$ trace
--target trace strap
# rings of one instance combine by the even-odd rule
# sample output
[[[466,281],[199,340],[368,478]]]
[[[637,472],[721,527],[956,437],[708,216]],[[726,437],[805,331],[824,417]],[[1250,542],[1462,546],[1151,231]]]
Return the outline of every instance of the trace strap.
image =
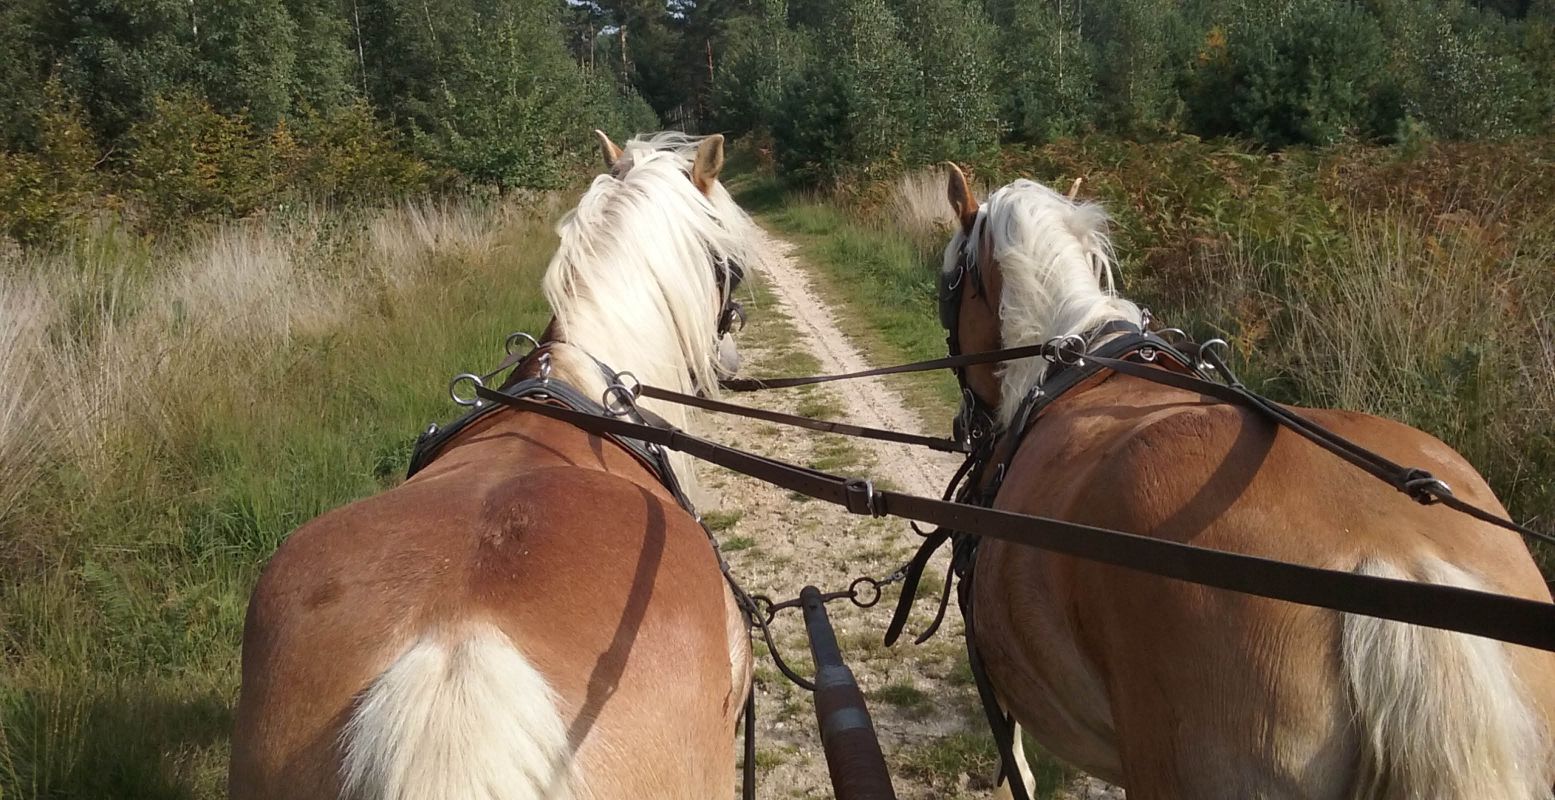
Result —
[[[512,397],[485,387],[476,388],[483,400],[565,421],[590,432],[611,434],[657,444],[811,497],[840,505],[857,514],[895,516],[1170,578],[1263,597],[1477,635],[1555,652],[1555,605],[1464,588],[1349,573],[1211,549],[1075,523],[875,489],[869,481],[847,478],[788,464],[705,440],[673,428],[640,424]]]

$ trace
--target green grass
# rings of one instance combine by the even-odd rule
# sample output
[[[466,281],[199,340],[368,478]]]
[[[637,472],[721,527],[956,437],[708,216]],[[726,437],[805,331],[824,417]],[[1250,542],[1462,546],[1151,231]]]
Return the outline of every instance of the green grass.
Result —
[[[721,545],[722,551],[726,553],[732,553],[750,549],[757,546],[757,542],[753,537],[745,536],[733,536],[723,541]]]
[[[261,567],[290,530],[319,513],[392,485],[402,477],[414,436],[429,422],[455,415],[443,392],[451,374],[496,363],[509,329],[541,330],[548,314],[535,289],[552,241],[541,220],[517,219],[482,236],[479,247],[433,246],[413,281],[400,288],[367,282],[350,286],[351,304],[332,323],[276,341],[205,342],[192,332],[170,351],[168,373],[136,376],[148,389],[145,414],[128,414],[102,430],[100,461],[92,464],[63,449],[49,451],[35,482],[4,521],[0,539],[9,546],[0,593],[0,798],[199,798],[224,796],[227,742],[239,680],[238,657],[246,600]],[[358,274],[356,246],[343,246],[341,260],[317,262],[314,268]],[[139,257],[154,268],[178,256],[143,243]],[[366,234],[350,219],[329,219],[347,238]]]
[[[934,704],[930,695],[908,683],[893,683],[869,693],[870,699],[901,709],[916,717],[926,715],[933,710]]]
[[[813,469],[833,473],[856,471],[864,467],[871,460],[866,453],[849,439],[834,435],[823,435],[817,439],[814,448],[814,455],[810,460],[808,466]]]
[[[736,510],[715,510],[704,512],[701,517],[703,524],[710,530],[716,533],[722,533],[733,529],[743,517],[744,511]]]
[[[956,790],[961,776],[965,775],[974,781],[973,788],[990,788],[996,773],[998,760],[997,749],[990,734],[979,730],[975,732],[956,732],[928,743],[912,747],[898,760],[905,765],[901,771],[903,777],[931,786],[943,793]]]

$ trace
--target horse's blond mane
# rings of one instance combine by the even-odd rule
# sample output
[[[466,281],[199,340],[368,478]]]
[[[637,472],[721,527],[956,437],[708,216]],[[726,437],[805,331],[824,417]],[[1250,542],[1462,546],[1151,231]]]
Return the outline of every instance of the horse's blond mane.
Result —
[[[716,389],[716,319],[721,303],[716,271],[732,260],[752,270],[761,262],[753,223],[717,182],[706,196],[687,178],[700,139],[673,132],[632,139],[611,173],[598,176],[578,204],[558,225],[560,243],[544,277],[543,287],[563,341],[574,346],[557,352],[557,367],[563,377],[591,396],[601,396],[605,382],[589,355],[616,370],[629,371],[643,383],[687,392]],[[643,401],[668,420],[681,426],[690,421],[684,407]]]
[[[979,210],[976,231],[985,231],[1004,284],[1000,304],[1002,346],[1013,347],[1042,343],[1059,336],[1083,334],[1113,320],[1140,321],[1140,308],[1115,294],[1111,245],[1106,232],[1108,216],[1098,204],[1074,201],[1043,185],[1022,178],[993,193]],[[1007,363],[1001,373],[1000,426],[1008,425],[1022,397],[1046,378],[1048,361],[1034,358]],[[952,241],[945,252],[945,270],[954,269],[956,256],[966,236],[961,232]],[[971,258],[976,259],[985,239],[980,235],[967,244]]]

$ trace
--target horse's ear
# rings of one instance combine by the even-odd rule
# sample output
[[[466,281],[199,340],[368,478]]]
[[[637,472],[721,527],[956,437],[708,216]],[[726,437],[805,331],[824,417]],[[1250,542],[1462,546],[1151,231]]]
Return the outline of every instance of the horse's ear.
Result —
[[[718,177],[724,165],[724,137],[720,134],[714,134],[705,138],[699,143],[691,172],[692,182],[706,195]]]
[[[947,196],[952,209],[964,233],[970,234],[980,207],[971,191],[965,175],[956,163],[947,161],[948,179]]]
[[[622,151],[609,137],[606,133],[596,128],[595,133],[599,140],[604,164],[607,170],[613,169],[622,155]]]

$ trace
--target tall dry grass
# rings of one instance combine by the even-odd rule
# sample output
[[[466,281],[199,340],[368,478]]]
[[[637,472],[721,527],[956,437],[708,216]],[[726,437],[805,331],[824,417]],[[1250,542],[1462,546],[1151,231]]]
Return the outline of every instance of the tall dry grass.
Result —
[[[1549,470],[1555,469],[1555,370],[1551,355],[1555,332],[1555,225],[1509,226],[1493,215],[1423,213],[1417,209],[1386,208],[1350,213],[1342,246],[1291,254],[1290,260],[1258,259],[1245,251],[1235,260],[1236,285],[1260,292],[1259,302],[1243,304],[1235,324],[1258,367],[1300,401],[1379,414],[1428,430],[1454,446],[1485,473],[1502,497],[1533,521],[1547,523],[1555,505]]]
[[[942,247],[951,234],[957,221],[947,199],[948,170],[936,167],[907,172],[898,178],[892,187],[885,213],[894,227],[915,241],[940,241]]]
[[[107,224],[88,230],[52,252],[8,251],[0,261],[0,504],[0,798],[220,797],[244,606],[259,568],[289,531],[320,512],[393,483],[402,473],[417,430],[454,412],[442,391],[449,375],[499,360],[503,334],[514,328],[539,329],[546,316],[538,278],[554,241],[547,227],[556,203],[546,199],[523,207],[462,202],[412,204],[375,212],[304,209],[191,234],[182,241],[152,242]]]
[[[411,291],[438,257],[488,258],[494,245],[493,229],[501,222],[500,210],[445,203],[421,203],[345,220],[316,208],[288,219],[232,223],[171,250],[148,247],[126,231],[101,227],[61,251],[14,255],[0,289],[0,339],[5,345],[0,374],[19,377],[0,384],[0,438],[7,452],[35,452],[40,448],[89,475],[111,472],[127,447],[165,441],[195,413],[214,387],[226,389],[298,337],[318,337],[347,326],[381,294]],[[26,473],[4,477],[0,497],[15,497],[26,484]],[[34,469],[36,459],[19,459],[7,469]]]

